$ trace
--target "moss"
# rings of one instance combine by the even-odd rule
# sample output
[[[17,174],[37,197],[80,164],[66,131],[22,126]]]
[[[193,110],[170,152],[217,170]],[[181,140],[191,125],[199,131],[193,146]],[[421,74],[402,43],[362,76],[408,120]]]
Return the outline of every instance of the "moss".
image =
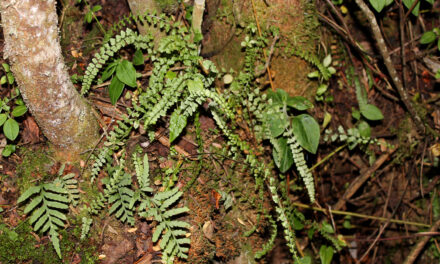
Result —
[[[55,162],[50,158],[50,156],[46,151],[39,149],[33,150],[24,148],[20,148],[19,156],[23,159],[22,163],[18,165],[16,170],[17,174],[17,186],[21,194],[27,189],[35,184],[35,182],[40,180],[45,181],[50,180],[52,176],[49,175],[49,170]]]
[[[40,237],[40,242],[31,234],[32,228],[27,221],[26,221],[19,224],[14,230],[10,230],[6,225],[0,223],[0,263],[42,263],[46,264],[57,263],[70,263],[70,262],[76,254],[81,258],[81,263],[95,263],[98,259],[93,255],[96,251],[96,247],[87,242],[79,242],[77,236],[78,231],[64,230],[60,231],[62,238],[60,242],[61,251],[63,255],[63,259],[61,262],[47,237]]]

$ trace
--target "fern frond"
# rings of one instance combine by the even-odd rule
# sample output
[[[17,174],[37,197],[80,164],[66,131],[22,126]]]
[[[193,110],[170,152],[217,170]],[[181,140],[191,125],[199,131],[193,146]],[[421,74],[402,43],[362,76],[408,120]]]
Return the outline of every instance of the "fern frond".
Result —
[[[287,137],[287,143],[288,143],[293,155],[293,159],[297,169],[300,175],[303,180],[305,185],[308,192],[309,198],[312,204],[315,200],[315,193],[314,180],[313,176],[308,167],[304,158],[304,154],[302,148],[297,141],[295,136],[291,130],[288,131],[283,134]]]
[[[67,209],[70,202],[67,190],[55,184],[56,182],[52,183],[46,183],[39,186],[35,186],[30,188],[19,197],[18,202],[21,203],[30,200],[24,211],[25,214],[33,213],[29,221],[37,233],[40,229],[42,233],[49,231],[50,238],[57,254],[61,259],[61,254],[57,229],[60,227],[64,226],[64,221],[66,221],[65,209]]]

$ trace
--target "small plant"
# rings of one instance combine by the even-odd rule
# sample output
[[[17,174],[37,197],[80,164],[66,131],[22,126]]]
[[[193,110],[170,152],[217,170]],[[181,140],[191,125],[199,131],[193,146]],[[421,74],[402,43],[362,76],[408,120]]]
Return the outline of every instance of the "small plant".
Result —
[[[14,87],[11,92],[11,96],[0,99],[0,126],[3,126],[3,132],[5,136],[8,140],[13,142],[17,137],[19,133],[19,125],[15,118],[22,116],[27,112],[27,108],[24,103],[20,96],[20,92],[18,88]],[[4,63],[2,65],[5,73],[6,74],[2,76],[0,81],[1,85],[7,84],[11,85],[14,84],[15,80],[11,72],[8,64]],[[14,153],[16,149],[16,144],[7,144],[4,148],[2,152],[3,156],[7,157]],[[13,102],[13,106],[11,106]]]
[[[320,84],[318,87],[315,98],[317,101],[321,101],[324,99],[324,95],[328,88],[328,81],[331,76],[336,73],[336,69],[335,68],[331,66],[332,58],[331,59],[331,54],[329,54],[323,59],[322,64],[322,68],[325,70],[320,70],[314,71],[308,74],[308,78],[316,78],[318,79]]]

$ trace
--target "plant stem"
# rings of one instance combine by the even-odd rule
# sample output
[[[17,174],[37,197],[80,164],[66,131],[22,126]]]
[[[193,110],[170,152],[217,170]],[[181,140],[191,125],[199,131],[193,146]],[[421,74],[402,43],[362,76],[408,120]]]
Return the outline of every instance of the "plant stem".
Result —
[[[430,228],[431,226],[432,225],[416,222],[408,221],[397,219],[389,219],[385,217],[379,217],[362,214],[357,213],[338,210],[325,209],[312,206],[296,202],[292,202],[293,206],[299,207],[316,211],[324,212],[325,213],[329,211],[333,214],[351,216],[360,218],[376,220],[381,222],[385,222],[389,220],[390,223],[409,225],[420,227]]]

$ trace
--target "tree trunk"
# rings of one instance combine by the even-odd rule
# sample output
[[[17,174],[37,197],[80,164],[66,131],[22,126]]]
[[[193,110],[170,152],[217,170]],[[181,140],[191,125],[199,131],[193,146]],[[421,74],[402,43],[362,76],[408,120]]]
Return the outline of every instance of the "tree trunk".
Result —
[[[47,139],[54,144],[57,150],[65,151],[75,155],[92,146],[99,137],[99,126],[90,106],[81,98],[72,83],[64,63],[59,42],[57,23],[58,18],[56,13],[55,0],[1,0],[1,12],[5,43],[4,56],[10,60],[12,72],[15,76],[24,100]]]

